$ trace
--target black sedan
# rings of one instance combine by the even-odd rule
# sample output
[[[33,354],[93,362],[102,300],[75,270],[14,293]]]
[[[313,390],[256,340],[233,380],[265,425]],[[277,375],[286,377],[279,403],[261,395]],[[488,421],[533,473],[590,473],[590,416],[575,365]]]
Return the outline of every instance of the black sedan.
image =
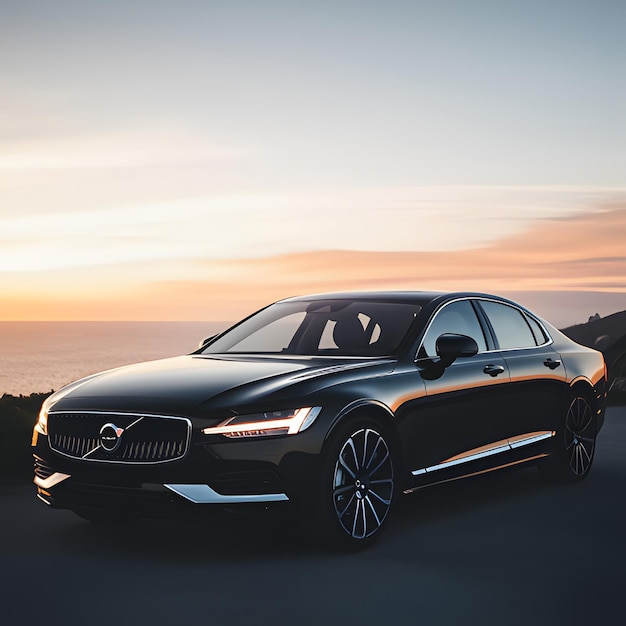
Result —
[[[312,533],[332,543],[352,547],[364,546],[380,534],[396,497],[430,485],[508,467],[536,464],[548,478],[575,482],[587,476],[593,461],[596,437],[605,419],[606,369],[601,353],[575,343],[518,304],[496,296],[470,293],[397,292],[330,293],[292,298],[268,306],[202,344],[200,349],[189,355],[119,368],[78,380],[50,396],[43,405],[33,436],[37,496],[51,507],[70,509],[86,519],[104,521],[130,517],[193,514],[219,508],[288,502],[298,510]]]

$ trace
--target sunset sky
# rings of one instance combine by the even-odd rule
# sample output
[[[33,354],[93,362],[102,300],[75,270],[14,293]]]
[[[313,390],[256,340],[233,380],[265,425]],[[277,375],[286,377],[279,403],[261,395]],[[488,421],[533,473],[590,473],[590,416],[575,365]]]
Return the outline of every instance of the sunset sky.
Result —
[[[234,320],[275,299],[304,293],[348,289],[469,289],[510,295],[561,326],[626,308],[626,3],[609,0],[528,0],[518,3],[485,0],[375,1],[89,1],[0,1],[0,320]]]

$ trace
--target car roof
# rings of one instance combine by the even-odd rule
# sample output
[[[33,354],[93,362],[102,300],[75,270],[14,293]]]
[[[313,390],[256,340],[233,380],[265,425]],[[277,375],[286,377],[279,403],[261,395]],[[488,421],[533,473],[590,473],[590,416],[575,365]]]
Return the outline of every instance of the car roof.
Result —
[[[385,302],[415,303],[423,307],[432,302],[441,302],[457,298],[470,297],[495,299],[505,302],[512,302],[504,298],[487,293],[464,292],[420,291],[346,291],[298,296],[284,299],[279,302],[288,302],[328,300],[357,300]]]

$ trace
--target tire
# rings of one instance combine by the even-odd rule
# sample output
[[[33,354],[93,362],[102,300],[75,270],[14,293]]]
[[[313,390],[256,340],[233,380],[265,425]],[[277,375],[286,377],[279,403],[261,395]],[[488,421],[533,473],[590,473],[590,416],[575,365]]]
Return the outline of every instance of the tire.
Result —
[[[594,457],[597,431],[596,418],[595,412],[589,399],[584,393],[576,392],[569,397],[564,414],[563,425],[557,432],[555,436],[556,451],[539,467],[543,475],[548,479],[563,482],[577,482],[583,480],[589,473]]]
[[[391,438],[381,424],[370,418],[351,421],[334,433],[323,454],[318,497],[318,507],[315,533],[326,545],[352,550],[366,547],[379,537],[388,519],[394,495],[396,466]]]

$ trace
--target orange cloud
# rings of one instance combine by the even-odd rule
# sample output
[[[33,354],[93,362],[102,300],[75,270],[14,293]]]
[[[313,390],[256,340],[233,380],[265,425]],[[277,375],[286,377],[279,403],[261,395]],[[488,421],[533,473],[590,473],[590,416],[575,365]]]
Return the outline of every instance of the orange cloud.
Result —
[[[88,298],[56,298],[52,292],[41,298],[33,296],[9,299],[2,303],[2,318],[7,319],[63,319],[228,320],[236,319],[274,300],[298,294],[341,290],[392,289],[475,290],[502,293],[519,292],[602,292],[626,295],[626,205],[614,205],[603,210],[568,218],[537,221],[528,230],[482,248],[441,252],[384,252],[328,250],[245,260],[195,261],[192,275],[208,277],[191,280],[171,280],[138,285],[132,293],[108,291],[97,297],[91,290]]]
[[[224,295],[233,292],[233,280],[248,299],[255,299],[269,292],[278,297],[295,293],[349,289],[444,289],[523,290],[585,290],[626,292],[626,207],[614,207],[603,211],[567,219],[536,222],[531,229],[483,248],[441,252],[374,252],[328,251],[286,255],[272,258],[209,263],[213,276],[221,269],[230,280],[211,283],[211,288]],[[169,286],[193,293],[202,283],[187,286],[183,283]]]

